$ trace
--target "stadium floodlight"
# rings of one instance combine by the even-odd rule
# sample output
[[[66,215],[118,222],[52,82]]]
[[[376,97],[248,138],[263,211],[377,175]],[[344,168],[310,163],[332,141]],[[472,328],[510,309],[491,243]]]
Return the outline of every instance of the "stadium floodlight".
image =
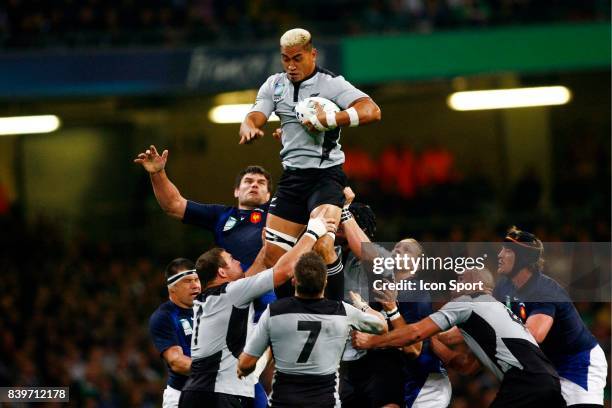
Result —
[[[49,133],[55,131],[60,127],[61,123],[60,119],[54,115],[39,115],[37,116],[27,116],[5,117],[0,117],[0,135],[36,134],[37,133]]]
[[[559,105],[567,104],[571,99],[571,93],[569,89],[563,86],[547,86],[545,87],[537,87],[506,89],[456,92],[450,95],[447,100],[448,105],[452,110],[463,111],[497,109]]]
[[[241,123],[244,119],[253,105],[251,104],[228,104],[217,106],[211,109],[208,114],[209,119],[214,123],[219,123],[223,124],[232,123]],[[268,121],[279,121],[278,115],[272,114],[268,119]]]

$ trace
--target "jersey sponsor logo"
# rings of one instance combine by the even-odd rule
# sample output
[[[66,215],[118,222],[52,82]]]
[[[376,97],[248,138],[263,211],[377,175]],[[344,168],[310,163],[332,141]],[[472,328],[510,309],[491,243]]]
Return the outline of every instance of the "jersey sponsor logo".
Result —
[[[185,335],[187,336],[192,334],[192,328],[190,322],[186,319],[180,319],[180,323],[183,329]]]
[[[255,224],[259,223],[262,219],[262,217],[261,213],[257,212],[252,212],[250,216],[250,222],[254,224]]]
[[[238,220],[235,217],[231,216],[230,216],[226,222],[223,229],[224,232],[229,230],[233,228],[236,224]]]

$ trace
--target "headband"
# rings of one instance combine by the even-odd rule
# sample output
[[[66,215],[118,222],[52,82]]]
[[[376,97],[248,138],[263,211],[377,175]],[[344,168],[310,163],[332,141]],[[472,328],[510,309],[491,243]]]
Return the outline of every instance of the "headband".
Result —
[[[196,269],[189,269],[191,270],[186,270],[184,271],[167,278],[167,286],[170,287],[174,286],[176,283],[185,277],[191,275],[196,274]]]

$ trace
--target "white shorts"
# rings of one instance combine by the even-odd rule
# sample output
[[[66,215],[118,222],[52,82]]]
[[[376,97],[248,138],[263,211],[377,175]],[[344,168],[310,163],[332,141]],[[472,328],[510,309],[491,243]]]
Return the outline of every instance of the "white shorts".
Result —
[[[181,393],[181,391],[175,389],[169,386],[167,386],[163,394],[163,403],[162,408],[178,408],[179,400]]]
[[[568,406],[579,404],[594,404],[603,406],[604,400],[604,390],[606,385],[607,369],[607,363],[605,355],[601,347],[597,344],[590,352],[590,356],[587,377],[587,389],[586,389],[572,381],[560,376],[561,389],[562,395]]]
[[[450,403],[452,392],[452,387],[447,375],[440,373],[430,373],[425,383],[419,392],[417,397],[412,405],[412,408],[446,408]]]

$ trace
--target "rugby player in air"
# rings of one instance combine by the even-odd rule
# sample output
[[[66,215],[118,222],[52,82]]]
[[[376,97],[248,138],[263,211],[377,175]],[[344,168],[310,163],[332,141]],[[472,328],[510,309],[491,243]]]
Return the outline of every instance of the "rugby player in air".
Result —
[[[260,88],[253,107],[241,125],[239,132],[241,144],[251,143],[264,135],[262,128],[274,111],[280,119],[282,148],[280,156],[284,170],[275,195],[271,200],[265,231],[264,255],[260,269],[273,265],[280,256],[295,244],[311,215],[321,215],[339,220],[344,200],[343,189],[346,185],[346,177],[342,169],[344,154],[339,143],[340,127],[364,125],[381,120],[380,109],[369,96],[356,88],[343,78],[317,66],[317,50],[313,47],[312,38],[308,31],[297,28],[285,32],[280,39],[280,53],[284,72],[270,76]],[[302,123],[295,116],[295,107],[298,102],[313,95],[330,100],[340,107],[340,112],[326,113],[321,109]],[[341,269],[340,260],[333,248],[334,234],[329,234],[318,245],[329,270]],[[281,295],[290,297],[294,291],[289,287]]]

